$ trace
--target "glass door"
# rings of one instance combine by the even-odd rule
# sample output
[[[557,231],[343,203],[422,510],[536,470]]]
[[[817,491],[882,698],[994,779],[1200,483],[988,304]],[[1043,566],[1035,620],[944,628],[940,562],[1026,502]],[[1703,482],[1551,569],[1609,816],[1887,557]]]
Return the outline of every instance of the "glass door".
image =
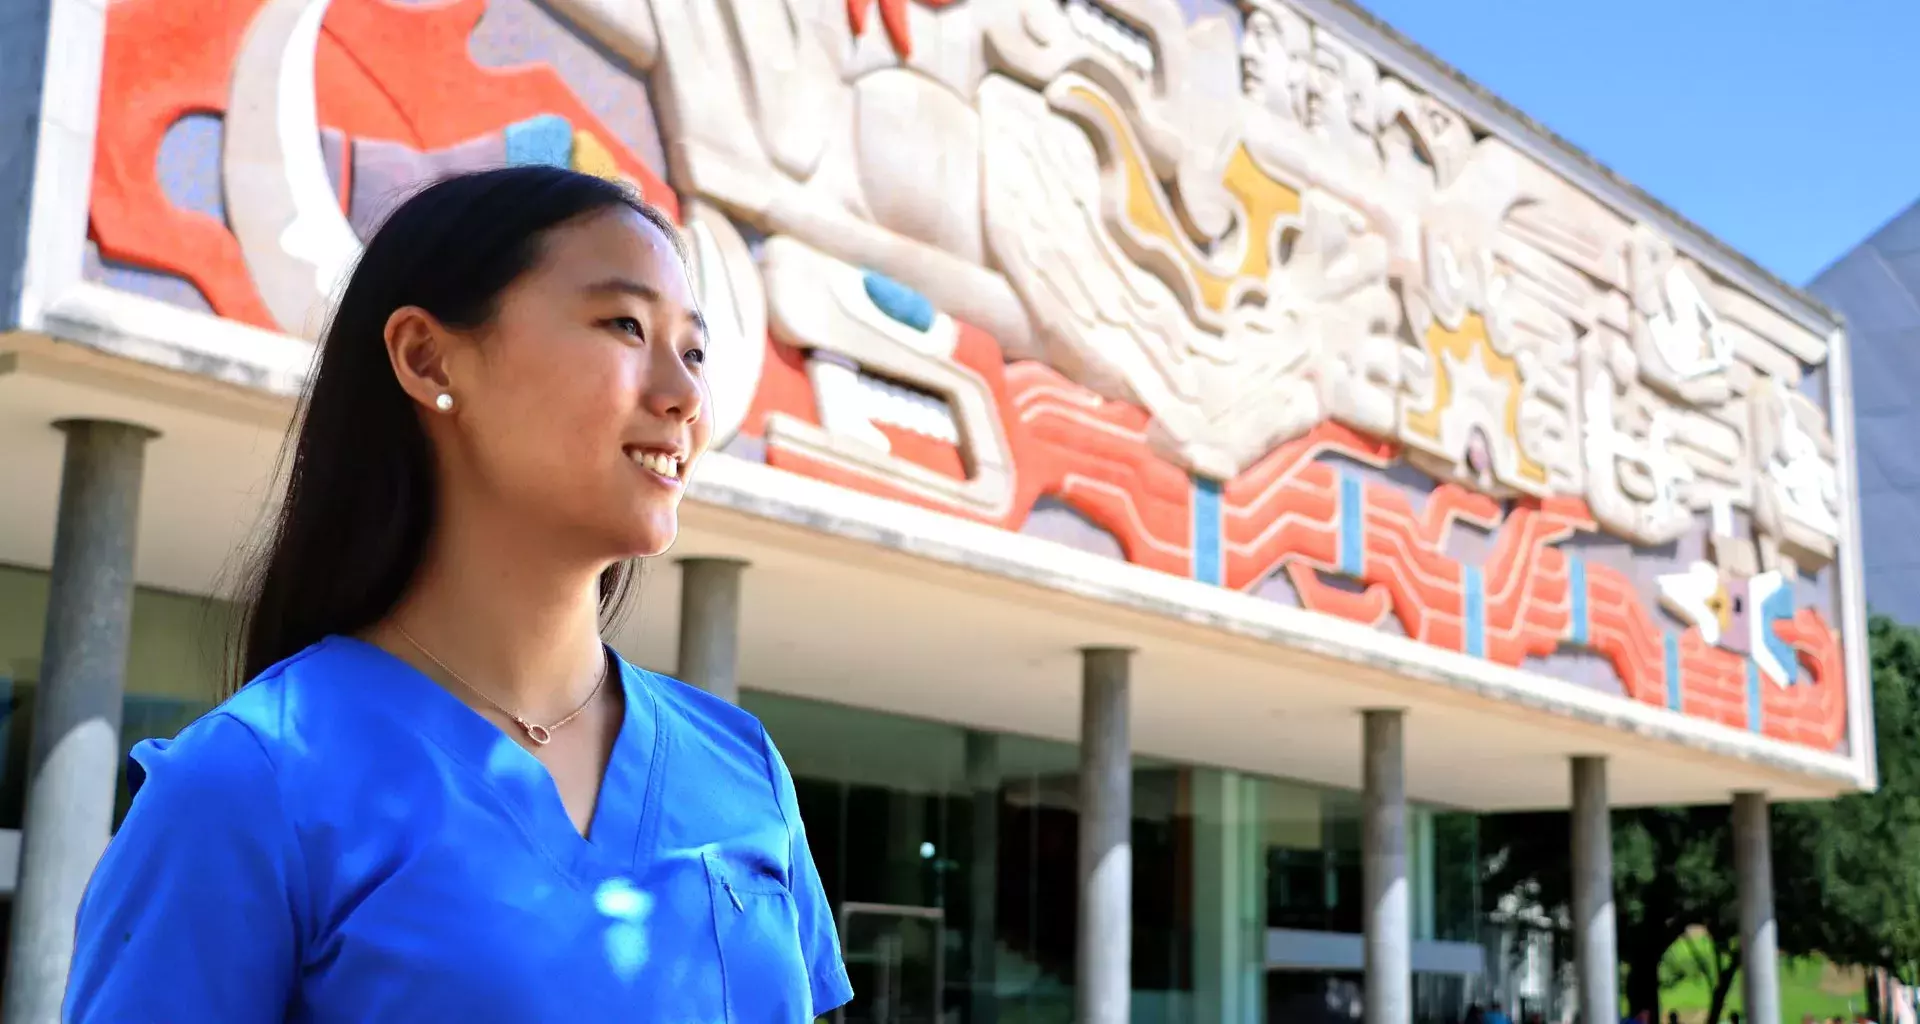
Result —
[[[941,908],[850,902],[842,905],[838,922],[843,953],[855,994],[853,1000],[835,1013],[836,1024],[937,1024],[941,1019],[940,1002],[943,985],[944,912]]]

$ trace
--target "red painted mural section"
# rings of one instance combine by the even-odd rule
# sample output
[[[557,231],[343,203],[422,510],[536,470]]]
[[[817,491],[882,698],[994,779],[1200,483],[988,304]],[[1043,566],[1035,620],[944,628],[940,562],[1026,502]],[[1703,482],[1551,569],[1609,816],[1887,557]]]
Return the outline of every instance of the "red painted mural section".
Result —
[[[189,114],[222,114],[226,108],[231,67],[253,8],[246,4],[197,4],[155,0],[120,0],[109,7],[101,87],[101,100],[90,212],[90,233],[106,258],[173,273],[193,283],[218,314],[263,327],[273,322],[249,278],[238,241],[217,218],[173,206],[162,189],[157,171],[161,144],[170,126]]]
[[[1009,429],[1021,458],[1018,463],[1019,493],[1027,508],[1042,495],[1058,499],[1116,538],[1130,562],[1184,576],[1191,571],[1192,488],[1186,474],[1153,452],[1147,437],[1148,414],[1136,406],[1104,399],[1039,362],[1021,362],[1008,368],[1012,399]]]
[[[1688,629],[1681,639],[1680,666],[1684,684],[1679,707],[1684,713],[1708,719],[1733,728],[1749,728],[1748,693],[1749,668],[1747,659],[1708,644],[1696,629]]]
[[[1837,631],[1814,609],[1800,609],[1792,620],[1776,624],[1775,632],[1797,650],[1802,668],[1810,677],[1812,684],[1782,688],[1762,682],[1762,729],[1769,736],[1825,750],[1832,749],[1844,738],[1847,726],[1846,677]]]
[[[189,3],[178,0],[114,0],[109,13],[103,70],[99,131],[89,231],[106,258],[177,275],[193,283],[220,316],[268,328],[274,323],[249,276],[238,242],[223,223],[203,213],[179,209],[166,198],[156,170],[162,141],[173,124],[189,114],[225,114],[232,69],[243,33],[258,5],[242,3]],[[552,113],[597,136],[647,198],[677,217],[678,199],[660,178],[585,107],[551,67],[535,65],[494,70],[474,64],[467,43],[486,8],[486,0],[404,3],[387,0],[336,0],[328,7],[316,56],[317,113],[320,124],[354,138],[390,139],[423,151],[448,147],[531,117]]]
[[[1485,592],[1483,655],[1514,668],[1567,646],[1572,628],[1571,563],[1559,543],[1598,529],[1583,501],[1563,498],[1516,500],[1511,507],[1455,484],[1439,484],[1419,507],[1401,490],[1373,481],[1362,482],[1365,549],[1357,590],[1327,580],[1340,572],[1340,479],[1336,459],[1383,468],[1399,457],[1396,445],[1327,422],[1261,460],[1221,489],[1226,586],[1249,590],[1282,571],[1310,610],[1375,625],[1392,614],[1409,637],[1453,651],[1466,651],[1465,564],[1446,553],[1451,530],[1468,527],[1488,534],[1492,545],[1479,565]],[[1130,562],[1185,576],[1191,573],[1192,484],[1186,474],[1151,450],[1144,409],[1103,398],[1037,362],[1004,363],[997,343],[964,323],[956,359],[990,382],[1015,459],[1017,496],[1009,513],[992,524],[1017,530],[1040,497],[1057,499],[1115,537]],[[1665,630],[1628,577],[1608,565],[1586,565],[1587,647],[1610,663],[1630,700],[1669,707]],[[1817,613],[1804,610],[1778,632],[1799,651],[1806,677],[1786,689],[1763,681],[1762,730],[1769,736],[1832,750],[1844,733],[1846,707],[1837,636]],[[1748,728],[1748,658],[1707,643],[1691,626],[1678,637],[1681,711],[1734,728]],[[799,352],[770,338],[769,369],[747,431],[758,434],[772,409],[818,423]],[[879,482],[776,450],[769,463],[864,492],[944,511],[955,510]],[[959,464],[958,452],[896,447],[896,454],[939,471]]]
[[[774,448],[767,453],[767,464],[859,491],[1016,530],[1029,518],[1036,503],[1045,496],[1060,500],[1115,537],[1130,562],[1186,576],[1190,566],[1191,488],[1186,474],[1152,452],[1146,437],[1147,414],[1137,407],[1104,399],[1042,364],[1028,361],[1008,364],[997,341],[980,329],[960,322],[954,361],[980,375],[993,395],[1016,467],[1016,492],[1004,517],[983,517],[786,449]],[[777,412],[817,426],[820,421],[802,352],[769,336],[766,368],[742,434],[765,437],[767,416]],[[897,457],[944,474],[959,477],[965,463],[956,447],[881,424]]]

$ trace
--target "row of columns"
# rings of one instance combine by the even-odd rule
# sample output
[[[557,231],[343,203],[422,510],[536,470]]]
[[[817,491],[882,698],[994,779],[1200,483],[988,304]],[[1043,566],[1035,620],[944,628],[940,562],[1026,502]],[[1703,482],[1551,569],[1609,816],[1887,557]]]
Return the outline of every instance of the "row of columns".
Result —
[[[1130,688],[1131,649],[1120,647],[1090,647],[1082,650],[1081,742],[1079,746],[1078,946],[1076,956],[1076,1020],[1088,1024],[1124,1024],[1130,1017],[1132,914]],[[736,655],[743,562],[728,559],[694,558],[682,560],[682,597],[678,677],[730,701],[738,698]],[[998,748],[989,735],[969,733],[966,770],[974,792],[973,862],[992,863],[998,858]],[[978,968],[995,960],[992,908],[996,901],[993,873],[977,871],[970,879],[974,912],[970,961]],[[973,1020],[993,1020],[992,986],[975,977]]]
[[[58,1021],[81,893],[110,829],[118,767],[120,722],[130,631],[134,549],[145,447],[152,433],[127,424],[87,421],[60,424],[66,444],[40,683],[31,745],[19,880],[14,901],[4,1009],[8,1024]],[[1130,649],[1093,646],[1082,651],[1077,1018],[1084,1024],[1120,1024],[1128,1019],[1131,996],[1131,860]],[[1365,1020],[1370,1024],[1410,1024],[1412,1017],[1410,894],[1404,752],[1405,718],[1397,709],[1363,712]],[[1617,1020],[1619,998],[1606,763],[1600,758],[1572,759],[1573,902],[1581,1019],[1588,1024]],[[720,558],[682,559],[679,677],[729,700],[737,700],[742,561]],[[1750,792],[1736,796],[1734,819],[1747,1018],[1753,1024],[1779,1024],[1766,799]],[[969,771],[983,780],[997,773],[990,745],[969,746]],[[976,963],[991,962],[991,929],[976,929]],[[993,842],[993,824],[983,812],[977,842]],[[974,906],[992,907],[991,893],[981,892]]]
[[[1076,958],[1076,1020],[1088,1024],[1124,1024],[1130,1017],[1132,915],[1130,687],[1131,650],[1123,647],[1090,647],[1082,650],[1081,740],[1079,748],[1078,944]],[[681,559],[682,581],[679,663],[677,674],[683,681],[735,702],[738,698],[737,645],[744,563],[730,558]],[[996,745],[988,735],[968,734],[967,771],[974,799],[974,863],[992,863],[998,856],[997,798],[999,769]],[[976,872],[971,878],[974,919],[970,961],[977,967],[992,964],[995,957],[992,909],[996,901],[992,872]],[[973,1020],[993,1020],[992,987],[975,977]]]
[[[1366,1024],[1408,1024],[1412,1021],[1409,899],[1404,772],[1404,713],[1394,709],[1363,712],[1363,878]],[[1571,759],[1571,889],[1578,1020],[1584,1024],[1610,1024],[1622,1018],[1613,882],[1612,839],[1605,759],[1580,755]],[[1773,910],[1768,804],[1763,793],[1735,794],[1733,821],[1741,942],[1747,952],[1741,976],[1747,1021],[1753,1024],[1780,1024],[1776,923]]]

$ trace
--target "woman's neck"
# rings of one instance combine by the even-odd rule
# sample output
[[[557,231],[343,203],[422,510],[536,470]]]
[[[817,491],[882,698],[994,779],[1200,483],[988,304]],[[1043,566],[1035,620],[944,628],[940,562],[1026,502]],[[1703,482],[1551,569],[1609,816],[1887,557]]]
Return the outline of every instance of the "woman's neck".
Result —
[[[482,517],[470,514],[442,517],[430,541],[418,573],[398,606],[374,632],[374,640],[406,656],[415,644],[481,694],[529,720],[543,722],[563,717],[582,704],[605,670],[598,623],[598,565],[556,556],[552,550],[539,550],[525,539],[541,531],[491,527]]]

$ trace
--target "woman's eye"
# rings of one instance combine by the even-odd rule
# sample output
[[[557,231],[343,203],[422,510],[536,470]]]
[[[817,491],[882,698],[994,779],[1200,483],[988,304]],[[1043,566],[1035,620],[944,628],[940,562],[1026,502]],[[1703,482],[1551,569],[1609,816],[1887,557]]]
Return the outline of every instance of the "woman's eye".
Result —
[[[618,317],[605,321],[607,325],[634,338],[640,338],[643,334],[641,324],[636,318],[628,317]]]
[[[705,353],[704,349],[698,348],[693,348],[688,350],[684,357],[689,364],[696,365],[703,365],[705,360]]]

